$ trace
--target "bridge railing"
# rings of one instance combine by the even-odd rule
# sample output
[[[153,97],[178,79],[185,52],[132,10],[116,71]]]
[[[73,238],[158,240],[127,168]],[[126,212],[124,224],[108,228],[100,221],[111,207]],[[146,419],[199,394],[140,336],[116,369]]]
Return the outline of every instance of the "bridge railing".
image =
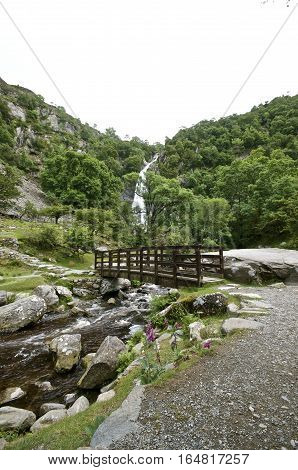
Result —
[[[131,277],[138,278],[142,283],[148,275],[157,284],[162,283],[162,279],[172,279],[173,285],[178,286],[180,281],[201,285],[203,276],[209,275],[216,276],[223,276],[224,269],[223,252],[222,247],[218,246],[210,251],[200,245],[176,245],[174,246],[161,246],[129,248],[122,248],[104,251],[95,250],[95,269],[98,270],[103,277],[118,277],[125,274],[130,279]]]

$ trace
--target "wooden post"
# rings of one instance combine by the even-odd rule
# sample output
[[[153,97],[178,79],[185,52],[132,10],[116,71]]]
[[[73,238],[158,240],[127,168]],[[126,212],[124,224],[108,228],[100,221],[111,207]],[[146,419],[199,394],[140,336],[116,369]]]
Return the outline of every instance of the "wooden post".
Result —
[[[219,248],[220,264],[220,272],[221,270],[220,274],[221,274],[223,278],[224,276],[224,261],[223,252],[223,248],[221,245]]]
[[[178,255],[177,249],[173,249],[173,273],[174,287],[178,287],[177,270],[177,253]]]
[[[197,279],[199,287],[201,287],[202,283],[201,263],[201,245],[197,245],[195,248],[196,260],[196,271]]]
[[[118,249],[117,256],[117,276],[121,275],[120,274],[120,249]]]
[[[95,250],[95,254],[94,265],[94,270],[98,269],[97,268],[98,255],[97,250]]]
[[[102,250],[101,255],[101,277],[103,277],[104,265],[104,253]]]
[[[127,265],[128,279],[130,279],[131,273],[131,264],[130,255],[130,251],[129,249],[127,250],[126,251]]]
[[[143,252],[144,248],[142,246],[140,249],[140,282],[143,282]]]
[[[158,251],[155,247],[154,252],[154,272],[155,284],[158,284],[159,280],[158,275]]]
[[[112,265],[112,253],[113,252],[109,251],[109,275],[111,275]]]

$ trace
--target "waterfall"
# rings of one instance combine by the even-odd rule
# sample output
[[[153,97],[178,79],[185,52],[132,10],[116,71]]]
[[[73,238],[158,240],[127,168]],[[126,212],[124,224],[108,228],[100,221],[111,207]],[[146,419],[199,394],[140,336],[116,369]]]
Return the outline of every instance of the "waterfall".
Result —
[[[153,158],[150,162],[146,163],[142,170],[140,172],[139,177],[137,182],[133,200],[132,207],[138,209],[138,210],[140,214],[140,223],[144,225],[145,223],[145,215],[146,211],[145,202],[142,196],[141,195],[144,189],[146,177],[146,172],[148,171],[152,164],[154,164],[157,160],[159,156],[159,154],[155,154]]]

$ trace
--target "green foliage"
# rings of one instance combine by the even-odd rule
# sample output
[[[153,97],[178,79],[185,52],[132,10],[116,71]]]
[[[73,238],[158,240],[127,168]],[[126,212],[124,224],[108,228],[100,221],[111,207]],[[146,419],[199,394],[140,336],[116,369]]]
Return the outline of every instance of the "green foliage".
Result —
[[[141,383],[145,385],[153,382],[164,372],[164,368],[155,360],[153,355],[147,354],[146,354],[144,358],[141,360],[140,368],[141,366],[140,373],[140,377]]]
[[[19,183],[19,177],[16,171],[12,167],[8,166],[2,166],[0,163],[0,209],[6,209],[12,204],[12,200],[20,194],[17,188],[17,184]]]
[[[124,371],[135,358],[136,356],[134,352],[132,351],[125,351],[121,353],[118,358],[117,368],[117,372],[120,373]]]
[[[173,240],[198,240],[207,244],[220,242],[229,245],[233,241],[239,248],[261,244],[275,244],[285,240],[288,247],[295,245],[295,233],[297,233],[297,173],[298,147],[297,135],[298,127],[298,95],[293,97],[284,96],[254,108],[250,112],[243,115],[234,115],[214,121],[203,121],[187,129],[180,130],[172,139],[166,139],[164,156],[158,163],[161,176],[179,181],[182,188],[188,189],[197,199],[184,206],[184,214],[198,214],[194,217],[188,215],[188,219],[180,214],[177,218],[186,229],[183,238],[181,228],[170,215],[170,227],[165,227],[164,234],[168,235],[175,225]]]
[[[56,224],[58,224],[59,219],[70,212],[70,208],[68,206],[58,205],[54,205],[52,206],[48,206],[44,208],[39,211],[39,215],[51,218],[53,218]]]
[[[27,201],[22,211],[21,210],[21,214],[20,218],[25,217],[26,217],[30,220],[31,220],[35,219],[38,215],[38,210],[32,202],[28,201]]]
[[[33,231],[25,237],[25,241],[27,237],[29,243],[36,247],[40,249],[51,249],[56,248],[62,245],[61,235],[59,231],[53,226],[46,226],[42,228]]]
[[[74,225],[66,232],[64,242],[67,248],[69,248],[71,252],[77,254],[90,252],[93,248],[93,240],[87,228],[82,226]]]

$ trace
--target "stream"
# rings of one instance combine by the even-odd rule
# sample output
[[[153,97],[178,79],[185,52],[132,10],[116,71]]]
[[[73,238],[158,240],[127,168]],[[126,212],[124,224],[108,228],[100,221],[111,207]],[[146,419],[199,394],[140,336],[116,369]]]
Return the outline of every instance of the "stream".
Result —
[[[168,289],[146,284],[140,288],[127,291],[127,298],[121,301],[117,299],[117,306],[109,306],[106,301],[101,298],[85,301],[80,301],[80,305],[84,304],[85,315],[79,316],[69,316],[69,314],[46,314],[39,323],[13,333],[0,335],[0,392],[9,387],[20,387],[26,392],[26,396],[3,405],[27,409],[39,414],[39,408],[43,403],[52,402],[64,403],[64,395],[76,392],[87,397],[92,402],[96,400],[100,390],[78,390],[76,385],[84,370],[80,364],[69,373],[59,374],[54,371],[54,358],[49,351],[48,344],[53,338],[62,334],[81,334],[82,348],[81,357],[87,354],[96,352],[104,338],[109,335],[114,335],[125,341],[136,331],[144,326],[146,322],[146,315],[151,295],[166,293]],[[43,390],[39,384],[48,380],[52,386],[52,390]]]

